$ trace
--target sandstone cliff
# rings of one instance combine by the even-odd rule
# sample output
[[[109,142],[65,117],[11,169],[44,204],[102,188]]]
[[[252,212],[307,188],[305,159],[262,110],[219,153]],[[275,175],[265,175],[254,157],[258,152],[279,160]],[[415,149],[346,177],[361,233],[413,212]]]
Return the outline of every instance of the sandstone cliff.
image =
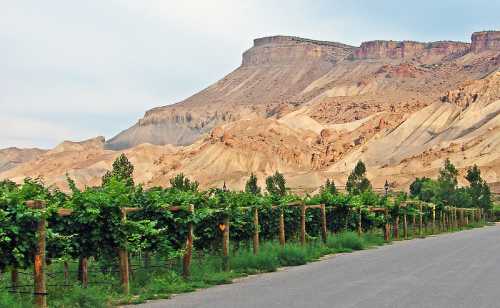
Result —
[[[333,178],[340,184],[344,183],[348,173],[360,158],[367,163],[370,177],[375,186],[382,186],[387,178],[396,187],[405,188],[415,176],[435,176],[444,159],[450,157],[463,174],[466,166],[479,164],[488,183],[500,183],[500,51],[496,46],[497,32],[480,32],[472,35],[472,44],[445,41],[432,43],[367,41],[358,48],[336,43],[281,36],[256,39],[253,47],[244,53],[241,66],[213,85],[178,104],[152,109],[134,126],[107,142],[101,137],[81,142],[64,142],[51,151],[39,153],[24,163],[9,166],[9,170],[0,171],[0,177],[20,181],[27,176],[43,176],[47,183],[64,187],[66,172],[75,179],[78,185],[98,185],[101,177],[122,149],[136,166],[134,178],[147,186],[166,185],[171,177],[180,172],[199,181],[204,188],[218,186],[225,182],[232,188],[241,189],[248,174],[254,172],[261,179],[277,170],[285,173],[290,187],[298,191],[309,191],[316,188],[327,178]]]

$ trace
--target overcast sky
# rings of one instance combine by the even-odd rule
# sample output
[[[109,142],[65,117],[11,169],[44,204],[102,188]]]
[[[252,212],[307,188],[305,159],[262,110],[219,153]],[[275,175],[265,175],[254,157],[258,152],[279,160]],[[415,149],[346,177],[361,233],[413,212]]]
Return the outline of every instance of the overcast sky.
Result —
[[[254,38],[278,34],[293,35],[322,40],[336,41],[356,45],[363,41],[377,39],[412,40],[427,41],[449,39],[469,42],[472,31],[500,28],[500,0],[450,1],[442,0],[398,1],[333,1],[289,0],[285,1],[203,0],[82,0],[0,0],[0,144],[0,148],[11,146],[51,148],[63,140],[80,140],[100,135],[108,138],[134,124],[149,108],[174,103],[191,95],[221,78],[240,65],[242,52],[250,47]]]

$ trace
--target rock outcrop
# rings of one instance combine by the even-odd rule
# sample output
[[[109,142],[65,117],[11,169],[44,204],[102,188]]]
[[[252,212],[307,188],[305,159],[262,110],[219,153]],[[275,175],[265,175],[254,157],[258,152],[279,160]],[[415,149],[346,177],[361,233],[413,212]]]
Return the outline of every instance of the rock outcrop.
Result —
[[[241,66],[214,84],[181,102],[152,109],[134,125],[106,142],[106,148],[116,150],[129,148],[142,143],[185,145],[192,143],[218,125],[255,115],[267,117],[281,117],[302,105],[318,101],[328,101],[333,97],[353,97],[370,93],[394,92],[421,102],[426,105],[444,91],[451,89],[466,78],[473,79],[480,77],[498,65],[500,57],[466,59],[462,61],[462,57],[471,52],[477,54],[487,50],[494,51],[499,49],[499,31],[476,32],[472,36],[472,44],[460,42],[444,41],[425,43],[410,41],[371,41],[362,43],[359,48],[339,43],[313,40],[290,36],[274,36],[255,39],[253,47],[243,53]],[[408,83],[408,78],[416,79]],[[465,69],[460,72],[459,65]],[[425,84],[427,89],[421,92]]]
[[[435,176],[444,159],[449,157],[462,172],[468,166],[478,163],[487,182],[500,183],[500,52],[497,48],[497,32],[474,33],[472,44],[445,41],[431,43],[378,41],[364,43],[358,48],[337,43],[282,36],[255,39],[254,46],[244,53],[241,66],[211,86],[179,103],[152,109],[132,127],[106,142],[103,137],[77,142],[65,141],[49,152],[35,153],[24,160],[4,159],[0,150],[0,177],[21,181],[26,177],[43,176],[48,184],[65,185],[67,172],[80,185],[98,185],[102,176],[121,152],[125,152],[136,167],[134,175],[137,182],[148,186],[165,185],[172,176],[181,172],[198,181],[204,188],[222,185],[224,181],[232,188],[241,189],[247,176],[253,172],[263,179],[277,170],[284,172],[289,186],[297,191],[316,189],[328,176],[343,184],[348,173],[360,158],[365,162],[375,186],[382,186],[387,178],[404,189],[415,176]]]
[[[360,47],[355,50],[352,55],[352,59],[383,59],[406,60],[410,60],[419,61],[423,63],[431,63],[438,62],[446,58],[453,58],[461,56],[468,52],[470,48],[470,44],[461,42],[443,41],[424,43],[412,41],[386,41],[379,40],[373,41],[363,42]]]
[[[256,39],[254,41],[254,46],[243,54],[242,66],[269,65],[292,65],[295,63],[314,62],[319,61],[335,63],[343,59],[353,51],[354,47],[339,43],[322,41],[311,40],[297,37],[287,36],[273,36]]]
[[[481,32],[476,32],[472,34],[471,39],[472,43],[471,46],[471,50],[476,53],[487,51],[500,51],[500,31],[483,31]]]

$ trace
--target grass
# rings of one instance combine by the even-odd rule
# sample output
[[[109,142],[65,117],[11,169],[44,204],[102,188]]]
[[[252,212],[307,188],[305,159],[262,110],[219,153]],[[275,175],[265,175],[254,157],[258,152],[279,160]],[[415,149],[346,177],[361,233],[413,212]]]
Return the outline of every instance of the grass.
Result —
[[[336,253],[344,253],[384,245],[385,241],[381,232],[367,232],[358,237],[357,233],[348,231],[335,234],[330,234],[326,243],[316,239],[311,239],[305,246],[298,243],[288,243],[283,247],[276,241],[263,242],[257,255],[247,246],[234,250],[229,259],[231,271],[223,271],[222,266],[222,259],[220,255],[208,252],[197,252],[193,257],[190,279],[181,278],[182,260],[171,260],[167,261],[161,258],[152,258],[151,267],[147,269],[143,268],[139,258],[133,258],[131,263],[135,265],[131,275],[130,296],[123,296],[120,291],[119,282],[116,274],[104,274],[100,272],[98,262],[91,262],[90,286],[85,289],[76,284],[69,287],[49,287],[49,295],[48,300],[51,307],[71,308],[104,307],[127,303],[136,304],[152,299],[168,298],[174,294],[189,292],[215,285],[230,283],[236,278],[252,274],[267,272],[273,272],[284,266],[298,266],[317,260],[323,256]],[[9,274],[0,274],[0,307],[24,308],[32,306],[32,296],[8,293],[4,288],[9,285]],[[49,275],[48,285],[61,285],[65,283],[61,273],[60,275]],[[56,262],[49,266],[48,272],[59,273],[62,268],[62,264]],[[30,275],[20,275],[20,285],[28,285],[32,283]],[[478,223],[470,223],[466,229],[484,226]],[[76,281],[76,273],[71,272],[71,282]],[[70,265],[70,270],[76,270],[76,263]],[[93,285],[92,282],[102,282],[102,285]]]

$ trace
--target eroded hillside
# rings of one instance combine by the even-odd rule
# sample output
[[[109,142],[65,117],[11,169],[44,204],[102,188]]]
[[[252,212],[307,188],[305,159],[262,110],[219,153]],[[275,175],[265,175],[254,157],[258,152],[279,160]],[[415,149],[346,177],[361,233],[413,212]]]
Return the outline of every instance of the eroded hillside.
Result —
[[[0,173],[0,178],[10,178],[19,181],[28,176],[43,176],[48,183],[64,187],[67,172],[80,186],[99,184],[100,178],[121,151],[125,152],[136,167],[135,179],[149,186],[166,185],[171,177],[181,172],[199,181],[203,187],[218,186],[225,182],[232,188],[242,188],[246,178],[252,171],[261,179],[277,170],[285,173],[290,187],[302,191],[314,190],[329,176],[342,183],[357,160],[361,159],[367,163],[370,177],[376,186],[381,186],[387,178],[393,186],[404,187],[416,176],[434,176],[445,158],[449,157],[461,170],[475,163],[482,168],[486,179],[491,183],[500,182],[500,32],[481,32],[473,34],[471,44],[445,41],[431,43],[380,41],[366,42],[357,47],[335,43],[280,36],[255,40],[253,47],[244,53],[241,66],[213,85],[180,103],[151,110],[135,125],[107,142],[102,137],[80,142],[65,142],[51,151],[36,153],[20,164],[10,165]]]

